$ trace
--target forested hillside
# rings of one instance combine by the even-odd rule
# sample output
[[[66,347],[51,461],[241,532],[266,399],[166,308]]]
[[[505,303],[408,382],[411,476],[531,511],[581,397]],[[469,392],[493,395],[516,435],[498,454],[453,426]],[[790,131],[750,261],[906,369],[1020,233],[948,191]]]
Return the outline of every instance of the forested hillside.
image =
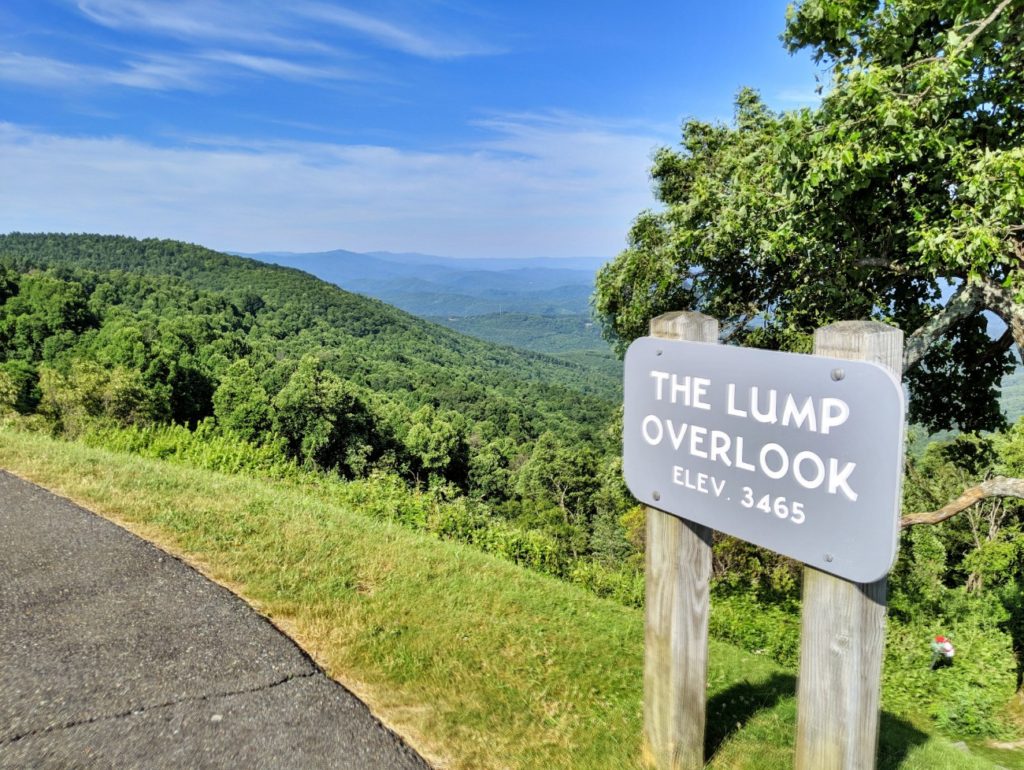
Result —
[[[104,273],[102,284],[122,280],[114,271],[152,276],[169,292],[186,287],[192,291],[218,295],[242,315],[250,315],[264,346],[274,347],[270,340],[288,340],[289,355],[319,347],[344,347],[352,352],[343,366],[346,375],[363,378],[377,390],[424,391],[429,387],[431,399],[453,407],[494,394],[500,399],[512,396],[518,406],[537,403],[539,412],[549,416],[563,411],[571,403],[573,422],[590,423],[578,418],[581,407],[592,417],[604,414],[610,392],[605,384],[589,381],[586,371],[549,357],[498,348],[423,322],[383,303],[345,292],[298,270],[268,265],[177,242],[82,236],[11,236],[0,237],[0,259],[14,271],[53,268],[66,276],[69,269]],[[537,397],[521,398],[523,387],[540,387]],[[580,403],[574,391],[599,397]],[[152,293],[153,289],[139,289],[140,294]]]
[[[115,237],[11,234],[0,239],[0,398],[52,431],[76,438],[103,430],[144,431],[162,425],[198,429],[204,440],[239,441],[309,468],[352,478],[385,475],[445,499],[464,496],[479,521],[500,522],[537,553],[527,559],[548,564],[548,570],[566,576],[578,560],[597,555],[614,564],[629,546],[618,520],[629,506],[616,470],[617,436],[611,429],[617,398],[581,366],[476,340],[415,318],[375,300],[353,295],[299,271],[267,265],[178,242]]]
[[[621,478],[617,397],[594,385],[584,367],[475,340],[297,272],[177,242],[114,237],[13,234],[0,237],[0,412],[10,424],[113,449],[229,473],[289,479],[346,500],[367,513],[462,542],[633,606],[643,602],[644,514],[626,493]],[[1013,716],[1005,710],[1024,669],[1018,661],[1024,646],[1024,536],[1015,501],[990,501],[940,526],[905,529],[899,560],[891,575],[886,681],[889,703],[897,712],[932,718],[953,734],[984,736],[1013,733]],[[800,565],[730,538],[715,536],[712,634],[791,666],[798,648]],[[964,435],[908,461],[904,501],[908,512],[934,509],[991,474],[1024,475],[1024,427],[997,436]],[[929,672],[926,641],[937,632],[953,636],[963,654],[951,672]]]

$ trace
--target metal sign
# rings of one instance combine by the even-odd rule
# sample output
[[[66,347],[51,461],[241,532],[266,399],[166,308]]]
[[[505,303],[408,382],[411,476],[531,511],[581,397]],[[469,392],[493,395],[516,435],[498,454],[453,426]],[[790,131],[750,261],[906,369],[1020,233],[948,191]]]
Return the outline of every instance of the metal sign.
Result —
[[[904,397],[900,385],[887,370],[873,363],[646,337],[634,341],[625,357],[624,476],[632,495],[647,505],[754,543],[852,581],[869,583],[887,574],[896,556],[903,457]]]

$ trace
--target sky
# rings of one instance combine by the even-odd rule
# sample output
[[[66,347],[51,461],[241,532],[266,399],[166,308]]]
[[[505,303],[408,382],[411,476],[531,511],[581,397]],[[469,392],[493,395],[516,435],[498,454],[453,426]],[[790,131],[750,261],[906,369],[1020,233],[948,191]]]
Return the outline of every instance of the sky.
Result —
[[[683,120],[729,121],[737,89],[752,86],[779,111],[816,103],[816,69],[807,54],[788,54],[780,42],[787,0],[664,1],[398,0],[335,2],[324,0],[5,0],[0,5],[0,232],[85,232],[179,239],[232,251],[413,251],[459,257],[612,256],[623,248],[630,223],[642,210],[656,207],[648,172],[656,148],[677,145]]]

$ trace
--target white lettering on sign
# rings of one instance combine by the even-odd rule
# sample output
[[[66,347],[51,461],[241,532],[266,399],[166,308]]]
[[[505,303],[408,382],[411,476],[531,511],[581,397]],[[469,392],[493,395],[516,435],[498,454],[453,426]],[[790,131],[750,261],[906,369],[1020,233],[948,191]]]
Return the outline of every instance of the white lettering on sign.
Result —
[[[808,429],[813,433],[816,429],[816,420],[813,401],[813,398],[809,397],[805,400],[803,406],[798,408],[796,405],[796,400],[790,395],[787,399],[783,410],[782,425],[786,426],[793,424],[798,428],[802,427],[806,421],[808,424]]]
[[[859,583],[876,579],[891,566],[897,543],[905,396],[898,381],[881,367],[871,363],[647,337],[636,340],[627,352],[624,369],[623,472],[630,491],[647,505],[771,549]]]
[[[849,415],[849,406],[841,399],[829,397],[824,397],[822,402],[821,433],[826,434],[830,433],[830,428],[839,426],[846,422]]]
[[[707,394],[707,389],[710,384],[710,379],[687,376],[680,377],[674,373],[653,370],[649,373],[656,383],[656,399],[662,401],[666,394],[672,404],[681,403],[682,405],[710,411],[711,405],[704,400]],[[668,387],[664,386],[668,381]]]
[[[813,397],[808,397],[801,403],[795,395],[788,392],[782,400],[781,415],[781,425],[826,434],[846,422],[850,415],[849,407],[843,400],[832,397],[823,397],[817,406]],[[780,422],[779,394],[774,388],[763,392],[756,386],[750,387],[746,393],[737,393],[737,385],[729,382],[726,386],[726,411],[728,415],[744,419],[751,418],[761,423],[774,424]],[[704,380],[706,389],[710,384],[710,380]],[[669,376],[661,371],[653,374]],[[661,400],[660,390],[655,399]]]
[[[693,473],[690,469],[679,466],[673,466],[673,483],[704,494],[711,494],[715,497],[721,497],[725,487],[725,480],[717,480],[714,476],[704,473]]]
[[[805,450],[792,457],[784,447],[774,442],[763,445],[756,453],[756,464],[745,460],[745,440],[743,436],[732,436],[720,430],[713,430],[647,414],[642,423],[643,440],[649,445],[658,446],[667,438],[673,449],[677,451],[684,450],[689,456],[721,463],[726,466],[763,474],[770,479],[778,480],[790,475],[805,489],[817,489],[825,483],[829,494],[841,493],[849,500],[856,501],[858,496],[847,481],[856,468],[855,462],[841,462],[839,458],[830,457],[825,460],[813,452]]]
[[[793,455],[779,443],[769,442],[753,450],[748,449],[743,436],[675,419],[650,414],[644,417],[641,427],[643,439],[649,446],[659,446],[667,439],[674,450],[701,459],[752,472],[759,472],[773,481],[791,477],[803,488],[812,490],[824,487],[829,494],[842,496],[854,502],[859,496],[850,483],[857,464],[834,457],[824,458],[811,451],[804,450]],[[725,412],[732,417],[814,433],[830,434],[849,420],[850,408],[842,399],[829,396],[816,399],[812,396],[801,398],[791,393],[779,393],[775,388],[761,389],[754,385],[740,392],[734,382],[725,385]],[[710,410],[711,379],[651,369],[655,400],[693,409]],[[680,484],[675,474],[672,481]]]

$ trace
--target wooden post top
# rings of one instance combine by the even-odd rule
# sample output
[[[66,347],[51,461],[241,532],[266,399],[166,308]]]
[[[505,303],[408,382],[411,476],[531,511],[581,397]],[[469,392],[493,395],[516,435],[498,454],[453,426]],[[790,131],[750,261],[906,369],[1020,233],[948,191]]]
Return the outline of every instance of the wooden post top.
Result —
[[[876,321],[862,320],[860,321],[842,321],[817,329],[814,334],[814,349],[816,354],[837,358],[868,361],[882,365],[899,378],[902,367],[904,333],[900,329]]]
[[[700,342],[714,343],[718,341],[719,324],[716,319],[698,312],[686,311],[674,311],[657,316],[650,321],[650,334],[655,337]]]

